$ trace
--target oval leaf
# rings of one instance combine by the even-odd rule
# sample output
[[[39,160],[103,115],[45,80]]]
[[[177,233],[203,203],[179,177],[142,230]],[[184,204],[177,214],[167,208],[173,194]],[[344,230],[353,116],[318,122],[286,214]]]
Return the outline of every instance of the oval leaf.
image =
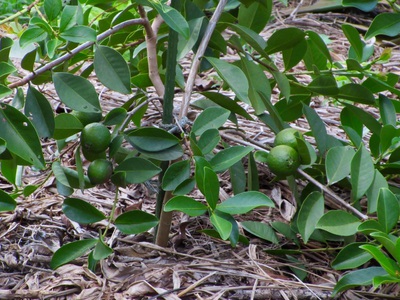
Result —
[[[193,124],[192,131],[196,136],[200,136],[206,131],[210,129],[218,129],[228,120],[230,113],[229,111],[221,107],[211,107],[204,110],[195,120]]]
[[[101,83],[103,83],[106,87],[110,89],[124,94],[128,94],[131,92],[130,83],[130,71],[128,66],[125,60],[120,53],[112,48],[104,46],[97,46],[94,57],[94,68],[97,76]]]
[[[336,270],[340,270],[356,268],[360,266],[369,261],[373,256],[367,252],[359,247],[365,243],[356,242],[345,246],[338,254],[332,263],[332,267]]]
[[[158,219],[154,216],[145,212],[138,210],[129,211],[118,216],[115,222],[116,227],[122,232],[126,234],[137,234],[145,232],[159,224],[158,223]]]
[[[271,242],[275,244],[279,243],[278,239],[275,233],[271,227],[267,224],[259,222],[251,221],[243,221],[245,222],[241,222],[242,227],[248,232],[260,238]]]
[[[335,147],[328,150],[326,157],[326,164],[325,162],[326,173],[328,181],[328,185],[331,185],[347,177],[350,173],[350,165],[349,163],[352,159],[355,153],[354,149],[350,147],[346,146],[342,146],[340,147]]]
[[[356,233],[358,229],[358,227],[361,223],[358,218],[346,212],[338,210],[332,210],[323,215],[317,223],[316,228],[321,229],[336,235],[343,236],[348,236],[352,235]]]
[[[297,226],[300,233],[305,243],[307,243],[310,237],[314,231],[315,227],[319,220],[324,214],[324,200],[323,195],[319,192],[313,192],[307,196],[307,197],[304,201],[300,209],[297,220]]]
[[[200,202],[190,197],[184,196],[176,196],[172,198],[165,204],[164,209],[164,211],[168,212],[173,211],[180,211],[190,216],[194,217],[202,215],[207,211],[207,206],[206,206]]]
[[[377,207],[377,211],[378,221],[383,227],[386,233],[389,233],[394,227],[397,223],[399,219],[400,210],[399,206],[399,202],[396,196],[387,188],[381,188],[379,192]]]
[[[124,137],[131,145],[138,149],[148,152],[157,152],[166,150],[170,148],[179,144],[179,139],[170,133],[162,129],[156,128],[145,127],[133,131]]]
[[[394,36],[398,35],[400,32],[400,21],[399,14],[397,13],[380,13],[375,17],[370,26],[365,36],[365,39],[369,39],[377,35],[381,34],[393,37]]]
[[[118,166],[114,169],[115,173],[123,173],[125,177],[126,182],[132,184],[137,183],[141,183],[145,181],[150,179],[161,171],[161,169],[151,162],[149,160],[137,157],[133,157],[125,160]]]
[[[231,147],[223,150],[217,153],[210,161],[210,163],[214,171],[217,172],[223,171],[227,169],[239,161],[245,156],[249,153],[254,150],[254,148],[249,146],[233,146]]]
[[[63,246],[57,250],[54,254],[50,263],[50,268],[55,269],[85,254],[90,249],[95,246],[99,239],[84,239],[86,240],[81,240],[69,243]]]
[[[269,197],[264,194],[260,192],[254,191],[247,192],[241,193],[230,198],[226,200],[220,204],[218,204],[216,209],[225,213],[232,214],[242,214],[246,213],[255,208],[264,206],[267,207],[275,207],[274,203]]]
[[[82,224],[86,224],[98,222],[105,219],[105,215],[96,208],[87,202],[80,199],[74,198],[66,198],[63,203],[62,209],[65,215],[70,219],[74,221]]]
[[[362,144],[356,153],[351,161],[351,172],[352,196],[353,200],[357,200],[361,198],[365,194],[372,183],[374,178],[375,170],[373,162],[369,152],[365,148]]]
[[[180,161],[176,162],[169,166],[164,175],[162,181],[162,189],[166,191],[172,191],[176,189],[180,184],[189,178],[190,174],[190,161],[188,160],[183,160],[185,161]]]
[[[11,211],[12,211],[16,208],[17,204],[17,202],[7,193],[0,189],[0,212]]]

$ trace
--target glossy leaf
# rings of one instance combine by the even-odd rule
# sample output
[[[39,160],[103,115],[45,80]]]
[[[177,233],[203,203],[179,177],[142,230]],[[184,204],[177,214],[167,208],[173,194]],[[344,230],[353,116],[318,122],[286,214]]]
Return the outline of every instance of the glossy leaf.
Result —
[[[193,124],[192,131],[196,136],[202,135],[206,130],[213,129],[217,129],[223,125],[228,119],[230,112],[224,108],[218,107],[211,107],[204,110],[195,120]]]
[[[374,179],[366,193],[366,194],[368,201],[367,203],[368,207],[368,213],[372,213],[376,212],[377,208],[380,191],[381,188],[388,188],[388,183],[384,176],[377,170],[375,170],[375,172]]]
[[[348,104],[346,104],[346,107],[355,119],[357,119],[369,129],[370,131],[379,135],[380,134],[381,126],[379,122],[370,114],[364,110],[358,107]]]
[[[17,203],[9,194],[4,191],[0,189],[0,212],[10,211],[14,211],[17,205]]]
[[[340,236],[349,236],[355,234],[357,231],[358,227],[361,223],[358,218],[344,211],[336,210],[329,211],[320,218],[317,224],[316,228],[321,229]]]
[[[393,37],[400,33],[400,19],[398,13],[379,13],[373,20],[365,36],[367,40],[377,35],[384,35]]]
[[[374,177],[374,172],[375,170],[373,162],[369,153],[363,145],[358,149],[351,162],[351,171],[352,197],[355,201],[356,200],[360,199],[367,191],[371,185],[373,181]]]
[[[363,249],[363,250],[368,251],[389,275],[397,277],[400,272],[400,268],[395,261],[384,254],[379,247],[373,245],[367,244],[366,244],[359,247]]]
[[[218,202],[219,198],[219,189],[220,187],[218,175],[210,168],[205,166],[204,171],[204,182],[205,182],[207,186],[204,190],[204,195],[208,204],[212,211],[213,210],[214,210]]]
[[[125,108],[121,107],[119,107],[112,109],[105,117],[103,123],[104,125],[109,126],[121,124],[125,119],[127,115],[127,112]]]
[[[330,52],[326,44],[319,34],[313,31],[306,31],[306,33],[309,39],[312,43],[313,47],[312,48],[318,49],[318,52],[324,56],[328,61],[332,62],[332,58],[331,57]]]
[[[389,98],[384,95],[380,94],[379,95],[379,106],[380,114],[382,119],[383,125],[391,125],[395,127],[396,127],[396,119],[397,121],[396,111],[392,102]]]
[[[225,240],[229,238],[231,234],[233,226],[231,221],[232,217],[229,215],[221,212],[217,210],[216,210],[211,214],[210,219],[210,221],[221,237],[221,239]]]
[[[122,214],[117,217],[115,221],[115,226],[122,232],[126,234],[137,234],[145,232],[158,225],[158,219],[154,216],[145,212],[138,210],[132,210],[134,211],[129,211]]]
[[[299,43],[293,47],[282,51],[285,68],[285,70],[289,70],[295,66],[302,60],[306,53],[308,48],[306,39],[304,40]]]
[[[264,194],[260,192],[254,191],[247,191],[249,192],[244,192],[227,199],[221,203],[217,205],[217,210],[226,213],[231,214],[244,214],[250,211],[255,208],[260,207],[275,207],[274,203],[269,197]]]
[[[378,221],[370,219],[371,220],[367,220],[360,224],[358,228],[358,231],[363,233],[364,234],[369,234],[373,232],[380,231],[384,232],[384,228]]]
[[[33,125],[29,119],[19,111],[12,106],[2,103],[0,106],[0,138],[6,141],[8,149],[26,161],[34,165],[38,168],[43,169],[45,165],[42,149],[38,135]]]
[[[339,89],[337,85],[337,83],[334,77],[330,75],[320,75],[313,79],[313,80],[307,87],[311,92],[327,96],[337,96],[339,93]]]
[[[231,23],[230,22],[229,27],[233,30],[255,50],[261,55],[264,57],[268,57],[268,55],[265,51],[266,43],[262,37],[252,30],[244,26],[236,24]],[[275,69],[276,71],[276,68],[272,68]]]
[[[48,35],[46,31],[44,29],[35,26],[35,27],[28,28],[27,30],[23,32],[19,40],[19,43],[22,48],[27,45],[35,43],[42,41],[46,39]]]
[[[280,243],[275,233],[271,227],[267,224],[261,222],[251,221],[245,221],[240,223],[245,230],[250,233],[258,237],[267,241],[269,241],[275,244],[276,244]]]
[[[347,107],[344,107],[341,112],[340,115],[340,120],[343,128],[347,135],[351,141],[357,148],[361,145],[362,141],[363,131],[363,126],[362,122],[358,119],[354,117],[354,116]]]
[[[245,75],[242,70],[238,67],[232,64],[217,58],[207,57],[207,61],[210,62],[219,75],[232,90],[235,94],[238,99],[250,105],[249,95],[248,94],[249,84],[247,79]]]
[[[146,159],[138,157],[133,157],[127,159],[123,161],[114,169],[114,173],[122,173],[125,179],[126,183],[134,184],[137,183],[141,183],[146,181],[157,175],[161,171],[162,170],[150,161]]]
[[[131,145],[138,149],[148,152],[157,152],[166,150],[170,148],[179,144],[179,140],[177,137],[166,131],[158,128],[147,127],[143,127],[126,134],[125,138]]]
[[[86,239],[82,240],[76,241],[64,245],[55,252],[51,260],[50,265],[51,269],[56,269],[61,266],[68,263],[77,258],[87,253],[90,249],[94,247],[98,241],[98,239]]]
[[[190,197],[184,196],[176,196],[172,198],[165,204],[164,209],[164,211],[168,212],[173,211],[179,211],[183,212],[188,215],[194,217],[202,215],[207,211],[207,206],[206,206],[200,202]]]
[[[298,214],[297,221],[297,226],[300,234],[306,244],[314,231],[318,222],[324,213],[324,200],[323,195],[319,192],[315,191],[308,195],[302,204]]]
[[[65,215],[70,219],[74,221],[82,224],[86,224],[98,222],[105,219],[106,217],[105,215],[92,205],[80,199],[74,198],[68,198],[63,201],[62,209]]]
[[[294,27],[288,28],[280,29],[274,32],[269,38],[267,42],[266,52],[269,54],[275,53],[280,51],[285,50],[292,48],[304,40],[306,34],[301,30]]]
[[[196,183],[198,188],[201,192],[203,194],[205,193],[206,185],[208,183],[204,182],[205,175],[204,177],[204,172],[205,167],[211,168],[211,165],[205,158],[196,156],[194,157],[195,161],[195,175]]]
[[[107,87],[112,90],[125,94],[131,93],[130,82],[130,71],[128,66],[125,60],[120,53],[112,48],[105,46],[97,46],[94,57],[94,68],[97,76],[101,83],[102,83]]]
[[[31,86],[27,90],[25,109],[25,115],[30,118],[38,133],[40,137],[49,138],[53,136],[55,128],[55,123],[54,119],[53,110],[49,102],[44,95]]]
[[[55,122],[55,128],[53,138],[57,140],[59,140],[67,138],[81,131],[83,127],[80,121],[74,116],[70,114],[66,113],[62,113],[62,114],[57,115],[54,120]]]
[[[100,240],[99,240],[94,249],[92,253],[93,253],[93,259],[97,260],[101,260],[106,258],[112,254],[114,250],[104,243],[104,241]]]
[[[396,245],[396,239],[400,239],[399,238],[392,235],[387,234],[383,232],[377,231],[378,232],[374,232],[370,233],[371,238],[372,237],[381,244],[390,255],[398,262],[400,262],[400,253],[397,252]]]
[[[342,30],[345,35],[349,41],[356,54],[357,57],[357,61],[362,62],[363,54],[363,50],[364,46],[359,33],[356,28],[348,24],[342,24]]]
[[[326,157],[326,161],[325,166],[326,170],[326,174],[328,181],[328,185],[331,185],[347,177],[350,173],[350,162],[355,154],[355,152],[353,148],[346,146],[339,147],[335,147],[328,150]]]
[[[392,230],[399,220],[400,212],[399,202],[396,196],[387,188],[381,188],[379,192],[378,200],[377,205],[377,211],[378,221],[383,227],[386,233],[388,233]]]
[[[383,268],[379,267],[369,267],[366,268],[350,272],[341,277],[334,288],[332,296],[334,297],[338,293],[354,287],[371,285],[373,280],[376,276],[380,276],[388,274]]]
[[[52,165],[52,170],[58,182],[59,182],[64,185],[64,186],[69,187],[76,189],[80,189],[81,185],[79,181],[79,175],[77,171],[63,166],[58,161],[54,161]],[[85,188],[89,188],[93,186],[90,182],[89,178],[85,175],[84,178]]]
[[[62,1],[60,0],[45,0],[43,6],[47,17],[49,21],[51,21],[57,18],[57,17],[60,13],[62,9]]]
[[[264,3],[259,2],[255,1],[248,6],[242,5],[239,8],[238,19],[238,23],[242,26],[250,29],[258,33],[262,31],[265,27],[269,20],[271,14],[272,8],[272,1],[263,1]]]
[[[94,42],[95,40],[96,42],[96,31],[93,29],[89,27],[80,25],[76,25],[76,26],[70,28],[62,32],[61,31],[60,37],[70,42],[77,43],[82,43],[90,41]]]
[[[358,103],[367,104],[371,104],[371,105],[375,104],[375,98],[371,91],[365,87],[361,85],[353,83],[349,83],[351,84],[346,84],[340,87],[339,89],[339,93],[337,96],[338,98],[343,99],[349,100]]]
[[[248,190],[251,191],[259,191],[260,187],[259,171],[257,167],[257,164],[254,158],[254,156],[252,152],[251,151],[248,155]],[[243,169],[243,178],[245,181],[245,172]],[[239,162],[234,165],[238,164],[243,165],[240,161]],[[233,181],[231,177],[232,186],[233,185]]]
[[[209,153],[213,151],[215,147],[220,143],[221,137],[218,130],[214,128],[213,128],[206,130],[200,137],[197,143],[197,144],[201,151],[203,155],[209,154]]]
[[[215,155],[210,161],[210,163],[212,167],[215,172],[220,172],[226,170],[240,160],[249,153],[254,150],[254,148],[249,146],[233,146],[222,150]]]
[[[356,242],[347,245],[340,251],[332,263],[332,267],[336,270],[340,270],[351,269],[361,266],[367,262],[372,258],[372,255],[366,251],[360,248],[360,246],[366,243]]]
[[[65,6],[62,12],[60,20],[60,32],[62,32],[66,31],[75,26],[81,23],[81,19],[82,15],[81,8],[80,6],[70,5],[66,5],[68,6]]]
[[[169,166],[164,175],[162,181],[162,189],[166,191],[172,191],[176,189],[180,184],[189,178],[190,174],[190,161],[188,160],[182,160],[184,161],[180,161],[176,162]]]
[[[275,221],[271,223],[271,225],[276,231],[280,233],[286,238],[292,241],[298,246],[300,245],[300,242],[298,238],[297,237],[297,233],[292,229],[290,225],[284,222],[276,221]]]
[[[230,181],[232,185],[232,190],[234,195],[244,192],[246,189],[246,176],[245,169],[243,163],[240,161],[232,165],[229,169]]]
[[[79,111],[86,112],[101,112],[101,109],[98,97],[93,85],[86,79],[82,77],[74,75],[69,73],[60,72],[58,73],[53,73],[53,78],[54,84],[56,91],[62,102],[72,109]]]

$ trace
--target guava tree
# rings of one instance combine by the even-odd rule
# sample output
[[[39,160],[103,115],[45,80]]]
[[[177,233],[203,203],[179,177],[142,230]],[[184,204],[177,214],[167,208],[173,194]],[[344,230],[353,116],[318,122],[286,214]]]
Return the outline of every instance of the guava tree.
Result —
[[[37,1],[24,12],[30,19],[25,29],[16,23],[9,29],[20,36],[16,43],[26,51],[19,66],[14,66],[9,58],[14,41],[6,36],[0,39],[0,90],[1,104],[0,157],[2,174],[15,188],[10,192],[0,191],[0,211],[15,210],[17,198],[27,197],[41,189],[41,184],[23,186],[21,179],[23,168],[55,176],[58,192],[65,197],[62,207],[64,214],[73,221],[84,224],[108,221],[96,238],[78,240],[62,246],[53,256],[50,267],[55,268],[89,252],[88,265],[93,271],[98,261],[106,258],[114,251],[108,240],[110,230],[118,230],[125,234],[137,234],[156,228],[155,242],[163,247],[167,245],[173,211],[180,211],[192,217],[208,214],[211,227],[203,233],[230,241],[233,245],[249,242],[241,229],[273,243],[279,244],[278,233],[300,247],[310,241],[341,241],[345,246],[333,263],[335,269],[361,268],[345,275],[335,288],[334,293],[359,285],[398,282],[400,243],[396,228],[399,217],[398,189],[391,181],[399,172],[400,152],[396,114],[400,109],[397,99],[400,93],[396,86],[400,75],[376,71],[373,67],[391,59],[390,48],[376,56],[373,43],[366,42],[379,34],[397,35],[399,22],[396,11],[374,21],[364,38],[350,25],[343,25],[342,29],[351,46],[344,62],[333,61],[325,39],[316,32],[292,27],[276,30],[266,41],[259,33],[270,23],[273,0],[211,1],[158,1],[154,0],[120,1],[75,0],[67,4],[60,0]],[[253,221],[240,222],[234,217],[262,206],[274,207],[275,203],[259,190],[258,165],[272,162],[278,145],[261,145],[241,132],[239,119],[256,121],[276,134],[303,117],[309,125],[302,133],[294,132],[296,168],[277,174],[277,180],[286,179],[293,193],[295,213],[289,222],[262,223]],[[148,182],[158,177],[156,213],[134,210],[115,216],[119,201],[119,188]],[[115,197],[112,209],[106,214],[73,194],[76,189],[83,191],[103,182],[114,185]],[[328,134],[324,123],[311,103],[320,97],[341,107],[340,126],[347,138],[340,138]],[[217,85],[205,91],[193,91],[195,77],[212,68],[216,71]],[[228,200],[221,196],[219,178],[221,173],[229,173],[233,191]],[[110,111],[104,111],[102,104],[108,92],[117,93],[124,103]],[[57,143],[56,155],[46,156],[42,146],[51,139]],[[343,1],[343,5],[351,5],[367,11],[378,3],[372,0],[367,8],[359,1]],[[330,189],[333,185],[349,191],[352,199],[342,199]],[[379,262],[379,267],[362,268],[365,263],[373,258]],[[198,200],[190,196],[192,189],[198,189],[204,197]],[[75,165],[66,165],[66,156],[73,151]],[[303,191],[297,187],[299,178],[310,183]],[[235,53],[235,60],[220,59],[229,51]],[[43,87],[53,87],[56,93],[51,99]],[[199,112],[192,122],[187,115],[194,109]],[[21,69],[30,73],[15,80]],[[300,81],[298,75],[308,75],[309,82]],[[374,108],[376,113],[371,115],[364,107]],[[100,88],[94,85],[93,77],[101,84]],[[149,124],[150,113],[155,121]],[[91,162],[87,170],[85,161]]]

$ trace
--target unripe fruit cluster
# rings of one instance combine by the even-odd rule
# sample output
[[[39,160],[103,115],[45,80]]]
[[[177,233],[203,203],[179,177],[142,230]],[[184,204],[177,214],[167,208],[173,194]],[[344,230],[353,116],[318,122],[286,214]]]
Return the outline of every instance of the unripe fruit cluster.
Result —
[[[298,151],[297,139],[296,136],[300,137],[300,133],[296,130],[292,128],[286,128],[278,133],[275,138],[274,147],[270,151],[267,157],[267,164],[270,170],[275,174],[279,176],[287,176],[295,174],[297,169],[301,164],[300,157]]]
[[[86,125],[83,129],[81,133],[80,141],[82,152],[85,158],[89,161],[91,161],[90,165],[89,165],[87,174],[91,183],[96,185],[97,184],[101,184],[107,182],[110,178],[113,172],[113,166],[112,162],[106,159],[107,158],[106,151],[110,145],[111,139],[111,135],[108,128],[101,123],[95,122]]]

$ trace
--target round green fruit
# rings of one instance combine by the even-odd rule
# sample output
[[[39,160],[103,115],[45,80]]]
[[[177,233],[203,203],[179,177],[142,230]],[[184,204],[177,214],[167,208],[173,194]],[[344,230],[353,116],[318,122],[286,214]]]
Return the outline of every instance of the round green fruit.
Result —
[[[95,185],[104,183],[109,180],[111,176],[113,171],[113,167],[111,162],[105,159],[97,159],[92,162],[89,166],[87,174],[91,183]]]
[[[100,112],[96,113],[92,113],[77,111],[74,110],[70,113],[73,115],[81,122],[83,126],[85,126],[91,123],[100,122],[102,119],[102,113]]]
[[[300,159],[297,151],[291,147],[286,145],[279,145],[272,148],[269,153],[267,157],[266,163],[271,171],[278,176],[287,176],[295,174],[297,169],[300,165]]]
[[[298,150],[298,146],[296,136],[300,137],[301,135],[299,131],[293,128],[287,128],[282,130],[276,135],[274,143],[275,146],[282,145],[286,145],[291,147],[296,150]]]
[[[105,151],[99,152],[93,152],[82,147],[82,149],[81,147],[82,153],[86,160],[90,161],[91,162],[97,159],[106,159],[106,153]]]
[[[108,148],[111,141],[111,135],[107,127],[100,123],[93,123],[86,125],[83,129],[81,133],[81,144],[82,148],[91,152],[95,153],[99,153],[103,152]]]

